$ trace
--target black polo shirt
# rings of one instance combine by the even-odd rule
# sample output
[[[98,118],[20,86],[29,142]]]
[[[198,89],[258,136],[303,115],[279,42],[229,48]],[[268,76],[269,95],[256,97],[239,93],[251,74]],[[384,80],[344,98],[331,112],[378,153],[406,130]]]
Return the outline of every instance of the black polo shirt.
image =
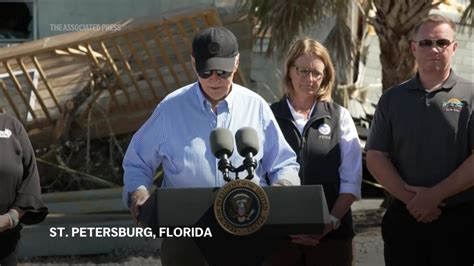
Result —
[[[474,123],[473,108],[474,90],[473,83],[457,76],[452,70],[447,80],[440,89],[427,93],[420,83],[418,74],[413,78],[386,91],[380,99],[377,108],[371,127],[367,144],[367,150],[379,150],[390,154],[392,162],[403,179],[409,184],[419,186],[432,186],[446,178],[466,160],[474,149]],[[474,193],[472,189],[470,193]]]

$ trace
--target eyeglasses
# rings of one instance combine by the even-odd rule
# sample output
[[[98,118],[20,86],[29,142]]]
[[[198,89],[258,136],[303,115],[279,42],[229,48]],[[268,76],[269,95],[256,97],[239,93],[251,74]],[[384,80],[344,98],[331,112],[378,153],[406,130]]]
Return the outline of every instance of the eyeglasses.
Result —
[[[225,78],[226,79],[230,77],[232,73],[233,72],[229,72],[221,70],[209,70],[209,71],[198,72],[198,76],[203,79],[205,79],[209,78],[212,74],[213,71],[221,78]]]
[[[425,39],[423,40],[419,40],[418,42],[418,46],[421,47],[432,47],[434,43],[435,44],[440,48],[445,48],[449,46],[453,41],[451,41],[447,39],[439,39],[435,40]]]
[[[305,78],[309,76],[309,74],[312,74],[313,77],[317,79],[320,79],[323,75],[324,74],[315,69],[305,68],[302,67],[294,66],[296,70],[297,75],[301,78]]]

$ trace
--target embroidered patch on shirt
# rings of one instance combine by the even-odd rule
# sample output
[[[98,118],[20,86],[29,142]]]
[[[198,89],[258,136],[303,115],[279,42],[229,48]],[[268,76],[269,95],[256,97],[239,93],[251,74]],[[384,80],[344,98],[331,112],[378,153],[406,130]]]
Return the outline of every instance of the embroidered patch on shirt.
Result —
[[[456,98],[452,98],[445,102],[443,102],[443,109],[447,112],[461,112],[463,105],[465,104],[458,99]]]
[[[0,138],[10,138],[10,137],[12,134],[11,130],[7,129],[3,130],[4,131],[0,130]]]

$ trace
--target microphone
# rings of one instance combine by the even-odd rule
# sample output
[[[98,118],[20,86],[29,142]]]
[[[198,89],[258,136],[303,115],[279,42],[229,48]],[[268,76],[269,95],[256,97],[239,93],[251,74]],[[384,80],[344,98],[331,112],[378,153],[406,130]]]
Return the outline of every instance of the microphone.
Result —
[[[210,140],[211,150],[215,157],[219,158],[218,167],[219,171],[221,171],[223,175],[225,181],[229,182],[231,180],[229,176],[229,172],[232,168],[231,162],[229,161],[229,157],[232,155],[234,148],[233,136],[230,130],[226,128],[216,128],[211,131],[209,138]]]
[[[243,127],[237,131],[235,136],[236,140],[237,148],[240,155],[245,158],[243,164],[243,166],[247,169],[248,175],[246,179],[252,179],[254,175],[255,170],[257,166],[257,162],[254,157],[258,153],[259,147],[259,140],[257,131],[251,127]]]

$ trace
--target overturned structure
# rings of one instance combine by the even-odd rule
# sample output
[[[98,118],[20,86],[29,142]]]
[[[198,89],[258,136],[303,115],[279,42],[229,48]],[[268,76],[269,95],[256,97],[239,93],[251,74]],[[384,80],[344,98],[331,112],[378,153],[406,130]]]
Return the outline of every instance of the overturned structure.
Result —
[[[100,29],[62,34],[0,50],[0,109],[17,117],[26,127],[35,148],[57,145],[77,136],[86,135],[93,138],[134,132],[150,114],[159,101],[171,91],[184,85],[196,81],[190,59],[191,42],[195,33],[208,26],[223,24],[214,8],[190,12],[169,14],[154,20],[142,21],[133,19],[120,23],[120,27],[107,30]],[[243,77],[237,74],[237,82],[243,82]]]

